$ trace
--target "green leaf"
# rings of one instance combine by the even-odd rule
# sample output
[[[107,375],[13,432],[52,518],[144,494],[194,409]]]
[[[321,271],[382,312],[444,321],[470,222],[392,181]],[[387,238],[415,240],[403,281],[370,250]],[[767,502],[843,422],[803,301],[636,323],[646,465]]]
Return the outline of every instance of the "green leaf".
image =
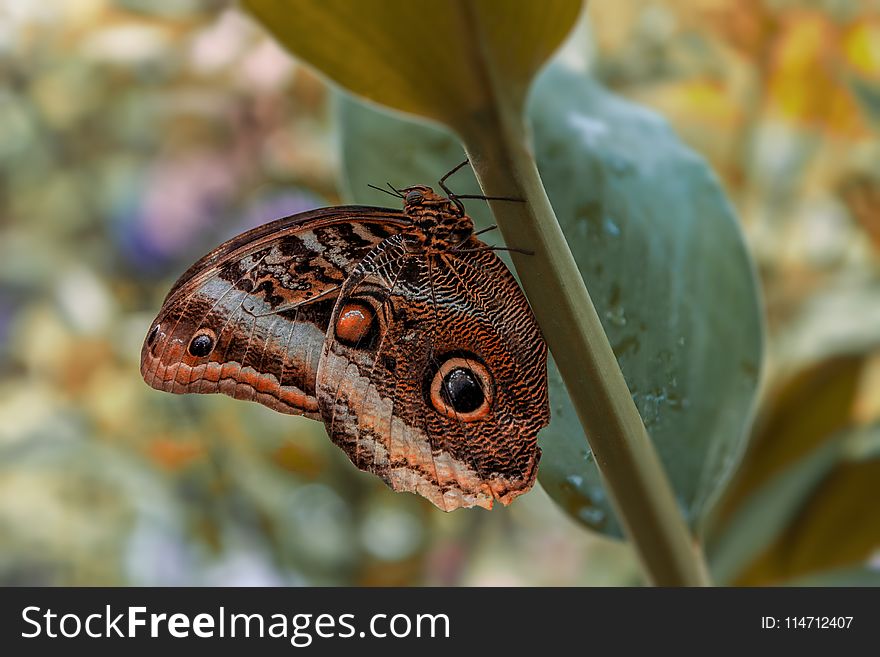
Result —
[[[691,523],[696,525],[705,506],[725,480],[748,428],[762,352],[762,333],[755,279],[736,219],[716,179],[703,160],[684,146],[657,115],[614,96],[583,75],[554,65],[539,76],[529,106],[538,164],[544,184],[649,432],[668,471],[680,504]],[[388,180],[395,184],[432,183],[462,156],[451,136],[433,128],[394,118],[350,101],[342,101],[339,115],[343,131],[343,164],[353,201],[388,204],[365,186]],[[621,535],[573,407],[557,371],[550,369],[552,424],[540,435],[544,453],[538,477],[550,494],[578,521],[611,535]],[[453,189],[472,189],[456,177]],[[469,210],[480,211],[481,204],[470,203]]]
[[[720,581],[731,581],[775,541],[785,530],[813,490],[839,459],[842,440],[848,436],[852,418],[852,412],[865,362],[865,353],[833,355],[798,370],[776,385],[766,396],[747,451],[736,474],[713,513],[709,526],[707,546],[714,576]]]
[[[845,568],[839,568],[794,579],[786,582],[785,586],[809,586],[816,587],[820,586],[835,587],[880,587],[880,567],[869,565]]]
[[[854,96],[865,114],[870,121],[876,125],[880,125],[880,85],[873,83],[861,78],[854,76],[850,78],[849,83]]]
[[[244,0],[244,5],[289,50],[353,93],[396,109],[433,119],[455,128],[485,112],[492,112],[501,99],[518,111],[533,76],[570,31],[582,6],[579,0],[419,0]]]
[[[834,355],[795,372],[766,395],[746,453],[734,477],[713,514],[713,524],[726,522],[745,499],[773,476],[796,464],[822,444],[833,440],[836,435],[851,426],[852,412],[867,354],[862,353]]]
[[[743,569],[765,549],[791,521],[812,489],[822,480],[839,456],[839,444],[830,442],[820,446],[803,459],[769,480],[742,503],[717,534],[712,536],[708,547],[710,565],[714,581],[723,584],[730,584]]]
[[[739,507],[710,546],[713,573],[720,581],[748,585],[777,584],[816,573],[863,565],[880,547],[880,524],[871,521],[876,515],[876,501],[880,495],[880,426],[839,432],[758,487]]]

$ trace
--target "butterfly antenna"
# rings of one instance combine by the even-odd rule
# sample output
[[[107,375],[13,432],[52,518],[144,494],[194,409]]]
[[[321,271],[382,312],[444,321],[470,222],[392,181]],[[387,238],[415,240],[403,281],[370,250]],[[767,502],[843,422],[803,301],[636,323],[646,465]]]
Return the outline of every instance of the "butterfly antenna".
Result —
[[[442,189],[446,190],[445,184],[444,184],[447,179],[466,165],[469,164],[469,159],[466,159],[457,165],[449,171],[440,179],[439,183]]]
[[[456,194],[457,198],[464,199],[491,200],[502,201],[521,202],[525,202],[524,199],[515,197],[497,196],[473,195],[457,195]]]
[[[390,182],[386,182],[386,184],[394,193],[398,198],[404,198],[404,197],[401,191],[393,187]]]
[[[439,183],[440,188],[444,191],[449,199],[453,201],[463,214],[464,210],[463,205],[456,199],[458,198],[447,186],[445,181],[451,176],[470,162],[467,158],[465,160],[446,173],[440,180]]]
[[[397,194],[390,192],[384,188],[380,187],[370,184],[366,185],[373,189],[387,194],[391,196],[398,197],[399,199],[400,195],[401,194]]]
[[[439,185],[446,194],[449,199],[456,205],[462,214],[464,214],[464,206],[459,199],[472,199],[488,201],[492,200],[497,201],[526,202],[522,198],[499,196],[473,195],[467,194],[462,195],[456,194],[449,189],[445,182],[448,178],[470,162],[466,159],[448,172],[440,179]]]
[[[452,250],[458,253],[463,253],[487,251],[501,251],[514,252],[531,256],[535,255],[535,251],[513,247],[507,247],[490,245],[473,248],[469,248],[465,249],[459,248]]]

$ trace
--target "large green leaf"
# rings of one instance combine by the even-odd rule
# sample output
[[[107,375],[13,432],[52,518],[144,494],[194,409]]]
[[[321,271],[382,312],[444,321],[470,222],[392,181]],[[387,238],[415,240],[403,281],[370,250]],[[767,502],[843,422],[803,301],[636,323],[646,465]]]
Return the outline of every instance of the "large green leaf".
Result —
[[[458,128],[482,113],[492,113],[500,102],[518,111],[533,76],[570,31],[582,6],[580,0],[365,0],[244,0],[244,4],[285,47],[345,88],[368,99]]]
[[[727,521],[748,496],[774,476],[798,463],[824,443],[834,440],[835,436],[851,426],[853,407],[868,354],[864,352],[833,355],[796,371],[766,395],[747,450],[736,474],[713,513],[712,525],[720,526]]]
[[[791,579],[841,568],[861,566],[880,548],[880,524],[875,521],[880,478],[880,426],[839,432],[770,478],[747,497],[732,515],[710,545],[712,570],[718,581],[750,585],[779,584]]]
[[[856,566],[865,562],[880,546],[880,523],[871,522],[880,492],[880,429],[854,429],[854,410],[870,350],[832,355],[795,371],[767,394],[748,450],[735,477],[712,516],[706,548],[716,581],[753,585],[779,583],[815,573]]]
[[[634,398],[671,479],[682,509],[693,526],[726,477],[747,433],[761,360],[762,334],[756,284],[737,221],[716,179],[703,160],[683,145],[659,116],[614,96],[580,73],[553,65],[538,78],[529,106],[539,169],[550,198],[621,365]],[[343,131],[343,163],[352,201],[375,203],[381,199],[365,185],[389,180],[396,185],[432,182],[463,156],[451,136],[437,129],[397,119],[346,99],[341,103],[340,120]],[[540,436],[544,452],[539,478],[546,489],[575,519],[611,535],[621,535],[572,405],[555,367],[550,369],[552,423]],[[455,179],[455,189],[474,189]]]

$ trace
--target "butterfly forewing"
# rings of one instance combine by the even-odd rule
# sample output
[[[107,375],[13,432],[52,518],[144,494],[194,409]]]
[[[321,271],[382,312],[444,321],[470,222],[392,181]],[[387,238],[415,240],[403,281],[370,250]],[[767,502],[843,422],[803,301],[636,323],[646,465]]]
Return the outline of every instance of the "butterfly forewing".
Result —
[[[218,247],[186,271],[170,291],[142,349],[141,370],[146,381],[155,388],[176,393],[224,393],[237,398],[257,401],[278,411],[319,418],[314,383],[328,322],[340,288],[358,262],[380,242],[397,233],[408,223],[402,213],[378,208],[347,206],[314,211],[272,222],[239,236]]]

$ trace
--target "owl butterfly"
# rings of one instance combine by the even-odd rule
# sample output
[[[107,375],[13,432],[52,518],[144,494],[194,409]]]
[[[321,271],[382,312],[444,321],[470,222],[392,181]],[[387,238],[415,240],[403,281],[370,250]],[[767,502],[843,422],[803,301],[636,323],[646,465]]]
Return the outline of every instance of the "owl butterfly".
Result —
[[[460,200],[443,183],[454,170],[439,182],[447,197],[421,185],[393,191],[403,200],[403,210],[358,206],[331,207],[298,214],[263,225],[222,244],[189,268],[172,287],[142,346],[141,372],[146,382],[156,389],[177,393],[219,393],[260,403],[277,411],[323,420],[329,436],[359,469],[377,474],[394,490],[416,492],[444,510],[476,506],[491,508],[495,499],[506,505],[533,486],[540,454],[536,433],[549,422],[545,342],[523,294],[503,262],[477,236]]]

